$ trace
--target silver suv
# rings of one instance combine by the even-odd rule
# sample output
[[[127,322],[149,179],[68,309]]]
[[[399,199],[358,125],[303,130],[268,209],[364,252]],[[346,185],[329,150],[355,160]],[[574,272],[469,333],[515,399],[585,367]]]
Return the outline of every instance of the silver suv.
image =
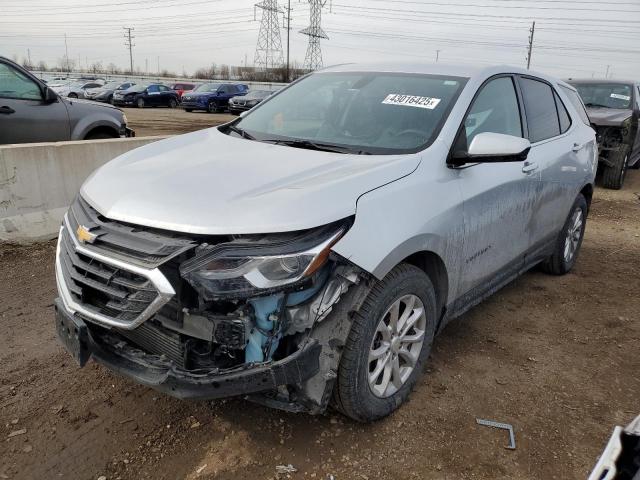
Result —
[[[594,131],[582,119],[569,97],[577,98],[575,88],[554,78],[511,67],[476,69],[426,65],[345,65],[310,74],[269,98],[245,115],[226,125],[157,142],[124,154],[96,171],[84,185],[61,226],[56,264],[59,297],[56,301],[56,322],[59,338],[82,366],[91,358],[134,380],[177,397],[208,399],[238,395],[282,409],[319,413],[330,403],[354,420],[369,421],[386,416],[405,401],[427,361],[434,337],[449,322],[535,265],[558,276],[574,267],[583,238],[598,158]]]

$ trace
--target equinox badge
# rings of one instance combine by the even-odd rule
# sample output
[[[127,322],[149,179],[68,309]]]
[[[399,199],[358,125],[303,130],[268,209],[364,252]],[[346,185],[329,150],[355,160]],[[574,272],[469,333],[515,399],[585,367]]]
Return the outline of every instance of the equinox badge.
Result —
[[[98,235],[91,233],[88,228],[82,225],[79,225],[76,232],[76,236],[79,242],[85,244],[83,243],[88,243],[92,244],[94,242]]]

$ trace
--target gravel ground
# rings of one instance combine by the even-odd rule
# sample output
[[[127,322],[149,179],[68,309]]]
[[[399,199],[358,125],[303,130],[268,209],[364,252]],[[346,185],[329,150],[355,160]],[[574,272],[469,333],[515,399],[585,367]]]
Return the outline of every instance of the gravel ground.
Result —
[[[640,172],[632,171],[622,192],[597,189],[580,258],[574,271],[563,277],[551,277],[537,271],[528,273],[453,323],[437,339],[427,370],[406,405],[389,418],[371,425],[356,424],[333,412],[317,417],[278,412],[237,399],[211,402],[179,401],[134,384],[93,363],[80,370],[54,339],[52,300],[55,295],[52,242],[28,247],[0,246],[0,455],[0,479],[258,479],[277,478],[276,466],[292,464],[297,470],[291,479],[375,479],[379,478],[490,479],[585,479],[615,425],[628,423],[640,410],[639,312],[640,224]],[[506,451],[507,433],[477,425],[476,416],[514,424],[518,449]],[[150,114],[209,122],[222,116],[149,109]]]
[[[238,117],[226,113],[222,114],[211,114],[204,112],[187,112],[179,108],[173,109],[159,107],[157,108],[146,108],[142,109],[132,108],[122,108],[128,119],[129,127],[135,130],[136,136],[140,137],[144,136],[165,135],[186,133],[222,124]]]

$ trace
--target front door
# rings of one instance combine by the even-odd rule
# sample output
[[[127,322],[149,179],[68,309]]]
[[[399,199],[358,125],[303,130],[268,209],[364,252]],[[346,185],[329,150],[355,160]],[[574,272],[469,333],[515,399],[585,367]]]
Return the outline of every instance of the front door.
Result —
[[[70,140],[70,126],[67,110],[62,100],[47,104],[43,103],[43,93],[40,85],[12,65],[0,61],[0,144],[60,141]]]
[[[463,248],[461,290],[466,300],[471,300],[478,295],[482,295],[507,278],[520,271],[524,262],[524,253],[531,241],[532,233],[531,229],[537,192],[540,186],[539,174],[535,169],[531,170],[526,162],[483,163],[466,165],[459,169],[459,177],[464,200],[463,207],[465,244]],[[466,135],[466,144],[470,145],[475,135],[485,132],[491,132],[524,137],[521,106],[512,76],[500,76],[490,80],[479,90],[465,119],[464,126],[459,135]]]

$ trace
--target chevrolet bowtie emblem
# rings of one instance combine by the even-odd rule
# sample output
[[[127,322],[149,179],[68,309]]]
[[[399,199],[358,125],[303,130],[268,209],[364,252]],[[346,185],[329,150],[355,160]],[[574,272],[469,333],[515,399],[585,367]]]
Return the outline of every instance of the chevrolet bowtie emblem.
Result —
[[[79,225],[76,232],[76,237],[80,243],[93,243],[98,235],[91,233],[88,228],[82,225]]]

